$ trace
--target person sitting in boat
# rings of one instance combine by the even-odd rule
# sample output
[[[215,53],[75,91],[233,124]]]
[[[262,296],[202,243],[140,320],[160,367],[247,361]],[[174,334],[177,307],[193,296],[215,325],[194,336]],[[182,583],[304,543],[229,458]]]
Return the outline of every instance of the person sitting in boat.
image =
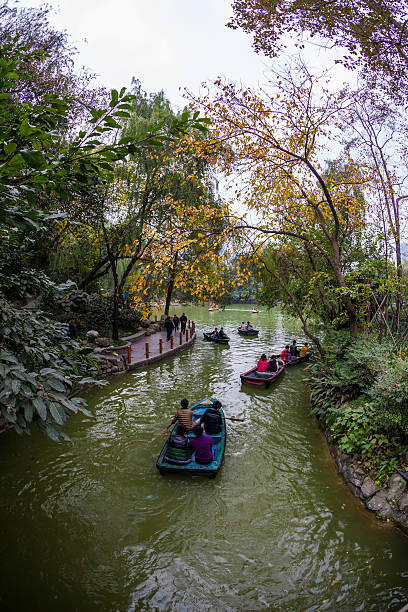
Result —
[[[219,411],[222,405],[220,401],[216,400],[211,407],[208,408],[203,414],[201,418],[201,426],[207,434],[213,435],[219,433],[221,430],[222,419],[221,415]]]
[[[273,356],[272,356],[269,362],[269,364],[267,370],[268,371],[273,372],[277,372],[279,366],[278,365],[276,358]]]
[[[245,331],[246,331],[246,326],[244,321],[243,321],[240,327],[240,330]]]
[[[262,354],[260,359],[258,362],[257,367],[257,371],[260,372],[266,372],[268,368],[269,364],[266,354]]]
[[[247,330],[252,330],[253,328],[253,327],[248,320],[246,327]]]
[[[227,336],[224,331],[223,328],[224,327],[221,327],[218,333],[218,337],[219,339],[223,339],[227,338]]]
[[[290,360],[291,356],[289,350],[289,345],[286,345],[283,351],[281,352],[280,357],[282,359],[285,361],[286,361]]]
[[[180,425],[184,425],[187,430],[192,430],[197,423],[192,420],[193,413],[188,407],[189,403],[187,399],[182,399],[180,403],[181,405],[181,409],[177,411],[172,421],[173,425],[177,420]]]
[[[219,332],[217,327],[215,327],[214,331],[210,333],[211,337],[218,338],[219,336]]]
[[[186,435],[187,430],[185,426],[180,423],[177,428],[177,434],[172,435],[168,438],[166,451],[165,458],[171,459],[179,461],[187,461],[191,459],[192,454],[193,450]]]
[[[296,345],[296,340],[293,340],[292,344],[290,345],[289,350],[291,357],[298,357],[299,353],[299,351]]]
[[[196,425],[193,429],[194,437],[189,440],[191,446],[195,451],[195,462],[201,464],[206,464],[210,463],[213,459],[212,446],[212,438],[209,436],[203,434],[203,430],[200,425]]]
[[[300,357],[304,357],[311,349],[308,343],[306,342],[305,342],[300,351]]]

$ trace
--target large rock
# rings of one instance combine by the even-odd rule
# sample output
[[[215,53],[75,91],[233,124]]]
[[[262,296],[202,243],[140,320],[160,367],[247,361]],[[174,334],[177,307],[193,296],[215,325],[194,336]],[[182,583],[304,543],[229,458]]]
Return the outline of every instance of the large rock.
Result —
[[[394,473],[389,480],[387,488],[388,489],[387,494],[387,499],[392,502],[398,501],[403,494],[406,488],[406,482],[398,473]]]
[[[94,343],[96,339],[97,338],[99,337],[99,332],[95,330],[89,330],[86,334],[89,343]]]
[[[352,484],[356,487],[361,488],[361,487],[366,476],[364,472],[360,468],[353,466],[355,465],[351,465],[346,467],[345,472],[345,477],[348,482]]]
[[[378,487],[377,487],[372,479],[368,477],[366,477],[361,487],[361,491],[364,498],[368,498],[373,496],[377,491],[378,493]]]
[[[97,337],[95,340],[95,344],[100,347],[106,347],[111,346],[112,342],[113,341],[109,338],[103,337]]]
[[[366,505],[368,509],[374,512],[384,518],[389,518],[392,514],[392,509],[387,499],[387,494],[386,490],[380,490],[368,501]]]
[[[349,455],[342,453],[337,456],[336,461],[338,468],[341,473],[345,473],[346,469],[350,466],[352,462],[352,458]]]
[[[140,323],[141,327],[146,329],[151,325],[151,321],[148,319],[144,321],[141,321]]]
[[[399,499],[398,504],[399,507],[402,512],[408,512],[408,492],[407,492]]]

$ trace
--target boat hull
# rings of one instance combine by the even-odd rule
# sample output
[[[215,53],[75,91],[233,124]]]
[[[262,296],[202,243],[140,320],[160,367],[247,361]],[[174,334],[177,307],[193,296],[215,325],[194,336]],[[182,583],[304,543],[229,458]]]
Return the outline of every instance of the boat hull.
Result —
[[[289,367],[301,363],[309,361],[310,353],[309,353],[305,355],[306,356],[293,358],[287,361],[285,360],[284,359],[285,367]],[[280,355],[276,354],[277,355],[272,355],[271,358],[279,358],[280,360]]]
[[[181,464],[172,463],[166,460],[167,439],[160,453],[156,463],[156,467],[162,474],[173,473],[206,476],[214,478],[220,469],[224,460],[226,441],[226,433],[225,416],[221,407],[220,412],[222,419],[221,432],[211,436],[213,439],[213,459],[211,463],[205,465],[196,463],[193,458],[189,463]],[[212,398],[204,398],[189,408],[194,412],[193,419],[195,420],[199,419],[206,409],[210,407],[215,400]],[[170,434],[175,434],[177,429],[177,423]],[[194,433],[188,432],[187,437],[194,437]]]
[[[257,373],[257,368],[255,367],[248,371],[240,375],[241,382],[255,386],[269,388],[272,382],[273,382],[284,372],[285,366],[282,361],[282,365],[277,372],[271,372],[268,376],[268,373],[261,373],[266,375],[264,376],[259,376],[259,373]]]
[[[204,339],[210,341],[220,344],[228,344],[229,342],[229,337],[223,338],[216,338],[211,336],[211,333],[207,332],[204,332]]]
[[[254,330],[256,329],[250,330],[243,330],[239,328],[237,328],[237,330],[240,335],[247,336],[256,336],[259,334],[259,330]]]

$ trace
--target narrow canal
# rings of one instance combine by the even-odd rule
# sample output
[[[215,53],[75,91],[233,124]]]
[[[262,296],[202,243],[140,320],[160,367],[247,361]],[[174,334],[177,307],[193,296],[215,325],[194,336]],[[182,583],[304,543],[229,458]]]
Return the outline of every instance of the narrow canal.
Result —
[[[186,315],[198,322],[198,338],[194,346],[175,357],[111,381],[108,387],[88,393],[89,404],[95,418],[72,417],[66,429],[73,443],[55,444],[34,430],[32,437],[19,438],[14,432],[0,437],[1,495],[0,506],[1,536],[0,609],[40,611],[215,610],[338,611],[395,611],[408,601],[408,538],[389,524],[382,524],[360,506],[337,475],[323,439],[309,411],[308,395],[301,366],[288,369],[270,390],[241,387],[238,374],[253,365],[264,350],[270,354],[290,340],[302,337],[295,321],[283,319],[278,310],[252,315],[248,306],[230,307],[226,311],[210,313],[205,308],[186,307]],[[177,476],[160,476],[154,464],[165,438],[155,433],[168,423],[182,396],[195,401],[208,394],[221,399],[227,415],[245,417],[245,423],[229,423],[225,464],[215,480]],[[228,348],[203,341],[201,331],[212,325],[224,326],[232,339]],[[242,338],[234,330],[241,321],[250,319],[262,330],[258,339]]]

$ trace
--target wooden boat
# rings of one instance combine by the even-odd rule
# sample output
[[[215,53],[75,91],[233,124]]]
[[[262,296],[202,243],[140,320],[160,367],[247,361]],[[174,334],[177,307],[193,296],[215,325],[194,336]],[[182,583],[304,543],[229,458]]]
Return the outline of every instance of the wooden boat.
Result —
[[[215,342],[221,344],[228,344],[230,339],[229,338],[227,335],[225,338],[219,338],[212,336],[212,332],[204,332],[204,339],[210,341]]]
[[[259,309],[257,308],[253,308],[251,312],[254,314],[258,314],[259,313]]]
[[[303,357],[293,357],[289,360],[283,360],[285,364],[285,367],[293,366],[294,365],[308,361],[310,356],[310,352],[306,353]],[[271,358],[275,357],[276,359],[280,359],[280,355],[276,354],[271,356]]]
[[[213,440],[213,459],[210,463],[205,465],[196,463],[194,459],[195,455],[193,454],[190,460],[181,462],[173,459],[166,458],[167,439],[162,449],[157,460],[156,465],[161,474],[174,473],[209,476],[209,478],[214,478],[220,469],[224,458],[226,442],[226,433],[225,416],[221,407],[220,412],[222,418],[221,431],[216,434],[211,436]],[[194,404],[189,408],[194,412],[193,419],[198,421],[207,408],[211,407],[215,400],[211,397],[207,397]],[[172,430],[170,435],[175,434],[177,430],[177,423]],[[187,437],[190,438],[195,437],[193,432],[188,432]]]
[[[243,330],[239,327],[240,328],[237,328],[238,333],[239,333],[244,336],[256,336],[259,334],[259,330],[253,329],[247,330]]]
[[[283,360],[279,359],[278,364],[280,365],[279,369],[275,372],[257,372],[257,368],[255,367],[248,371],[240,375],[241,382],[257,386],[263,386],[268,388],[272,382],[282,374],[285,368]]]

